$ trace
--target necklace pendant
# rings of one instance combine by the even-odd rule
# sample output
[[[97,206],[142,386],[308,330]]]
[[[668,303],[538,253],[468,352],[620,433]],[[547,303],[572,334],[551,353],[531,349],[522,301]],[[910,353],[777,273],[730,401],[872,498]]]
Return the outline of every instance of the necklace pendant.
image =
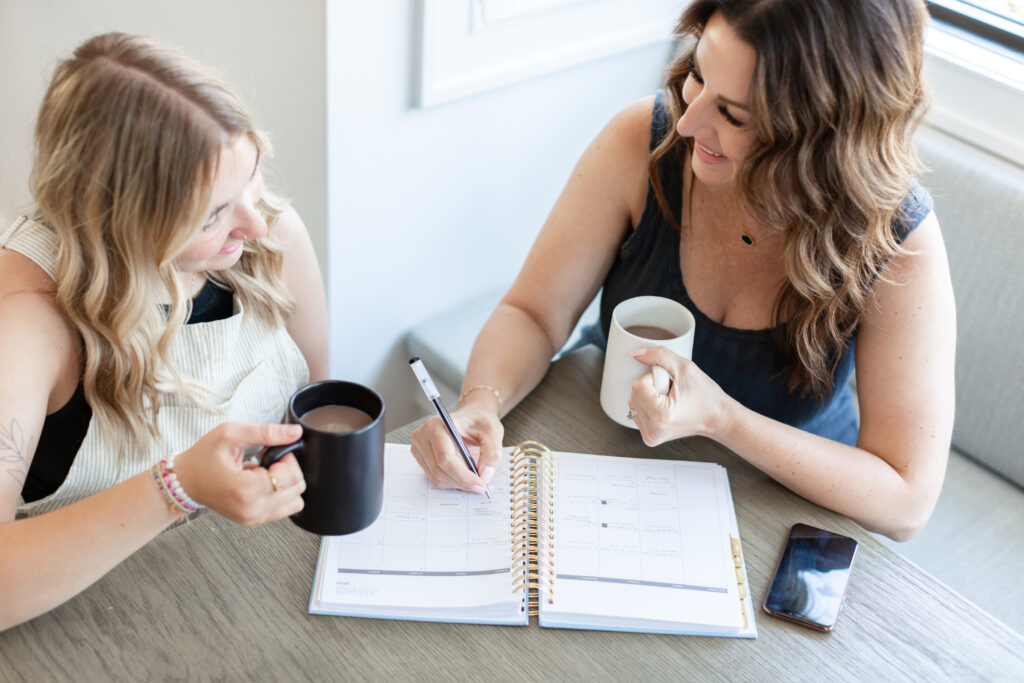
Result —
[[[755,240],[748,234],[742,231],[739,238],[748,246],[753,246]]]

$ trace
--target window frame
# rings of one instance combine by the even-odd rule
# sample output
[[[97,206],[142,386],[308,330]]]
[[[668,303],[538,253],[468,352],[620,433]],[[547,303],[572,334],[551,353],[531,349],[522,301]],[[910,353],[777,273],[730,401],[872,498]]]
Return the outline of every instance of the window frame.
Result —
[[[957,27],[982,39],[999,45],[1016,53],[1019,58],[1024,59],[1024,24],[996,13],[959,0],[927,0],[926,5],[933,19]]]

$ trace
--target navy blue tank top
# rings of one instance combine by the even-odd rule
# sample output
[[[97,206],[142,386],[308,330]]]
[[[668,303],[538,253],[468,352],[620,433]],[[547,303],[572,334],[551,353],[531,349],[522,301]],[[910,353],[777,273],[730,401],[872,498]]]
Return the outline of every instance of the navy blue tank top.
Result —
[[[854,371],[855,337],[837,352],[841,357],[834,373],[831,393],[823,399],[790,391],[788,385],[790,369],[774,342],[772,330],[747,330],[728,327],[711,319],[701,312],[690,298],[684,286],[680,262],[680,234],[662,212],[650,182],[645,207],[639,223],[621,246],[604,283],[601,298],[600,330],[596,325],[585,333],[584,339],[605,347],[613,309],[621,301],[635,296],[656,295],[679,301],[694,314],[696,321],[692,360],[728,394],[745,406],[765,416],[839,442],[854,445],[858,436],[859,422],[849,381]],[[894,227],[901,243],[931,211],[934,202],[926,190],[914,181]],[[683,175],[682,152],[669,153],[659,161],[659,177],[675,218],[678,222],[683,212]],[[659,91],[656,97],[651,124],[651,148],[656,146],[673,123]]]

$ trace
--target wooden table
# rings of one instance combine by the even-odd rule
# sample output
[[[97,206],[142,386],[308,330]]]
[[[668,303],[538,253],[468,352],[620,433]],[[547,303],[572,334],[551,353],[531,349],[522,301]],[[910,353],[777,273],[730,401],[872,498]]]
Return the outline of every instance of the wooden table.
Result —
[[[834,633],[819,633],[757,612],[759,637],[755,640],[550,629],[449,624],[318,616],[306,614],[319,539],[284,521],[248,531],[212,514],[163,534],[73,600],[45,615],[0,634],[0,681],[73,680],[77,681],[206,680],[550,680],[719,679],[742,680],[926,680],[951,679],[1024,680],[1024,638],[871,536],[855,523],[797,497],[713,441],[692,438],[649,450],[634,431],[614,425],[600,410],[598,395],[603,354],[588,348],[557,361],[539,388],[506,418],[506,445],[534,438],[556,450],[711,461],[727,466],[754,600],[759,606],[790,524],[800,521],[850,535],[861,543],[844,608]],[[390,432],[389,441],[408,443],[414,424]]]

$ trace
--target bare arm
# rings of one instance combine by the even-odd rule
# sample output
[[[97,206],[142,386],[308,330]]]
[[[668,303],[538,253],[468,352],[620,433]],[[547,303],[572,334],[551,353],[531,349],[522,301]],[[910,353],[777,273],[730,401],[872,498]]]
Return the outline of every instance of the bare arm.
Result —
[[[83,590],[177,519],[157,489],[148,470],[117,485],[57,510],[27,519],[14,520],[25,478],[35,454],[53,388],[61,384],[68,369],[68,350],[76,347],[76,335],[54,304],[40,273],[20,255],[0,251],[0,357],[5,361],[0,364],[0,631],[54,608]],[[249,527],[301,510],[303,481],[295,460],[286,458],[272,467],[282,490],[272,494],[265,471],[242,469],[242,445],[286,443],[297,438],[298,427],[281,425],[222,425],[177,458],[176,470],[184,488],[198,501]],[[81,371],[71,362],[73,373]]]
[[[954,395],[955,311],[947,259],[937,221],[932,214],[909,237],[905,246],[914,253],[894,259],[886,273],[896,284],[879,283],[860,326],[856,348],[857,383],[861,410],[861,430],[856,448],[831,441],[759,415],[730,399],[693,364],[661,350],[641,355],[643,362],[665,363],[677,382],[667,398],[655,395],[647,377],[635,386],[632,400],[641,411],[638,421],[649,445],[691,434],[702,434],[718,440],[788,488],[818,504],[854,518],[868,528],[904,541],[924,527],[941,491],[952,431]]]
[[[0,387],[0,599],[0,629],[19,623],[63,602],[90,584],[175,519],[169,508],[161,502],[152,484],[133,480],[83,503],[34,519],[13,522],[22,487],[36,450],[51,391],[58,382],[66,348],[73,344],[73,335],[47,296],[41,292],[21,291],[0,296],[0,317],[6,321],[0,328]],[[15,256],[4,254],[3,265],[22,269]]]
[[[623,240],[642,212],[647,188],[646,166],[653,99],[647,98],[627,107],[606,126],[584,152],[538,236],[517,279],[480,332],[472,350],[464,382],[465,390],[481,384],[497,388],[503,398],[503,415],[534,388],[547,371],[552,355],[564,344],[580,316],[599,289]],[[431,419],[413,435],[413,452],[435,485],[471,489],[482,484],[460,461],[439,420]],[[483,469],[496,463],[502,435],[497,398],[489,391],[473,391],[465,396],[453,418],[468,441],[480,447],[480,463]]]
[[[275,232],[286,245],[283,269],[284,280],[297,306],[287,322],[287,330],[304,355],[310,370],[310,381],[318,381],[329,377],[329,360],[326,301],[323,281],[308,232],[300,216],[290,207],[276,219]]]

